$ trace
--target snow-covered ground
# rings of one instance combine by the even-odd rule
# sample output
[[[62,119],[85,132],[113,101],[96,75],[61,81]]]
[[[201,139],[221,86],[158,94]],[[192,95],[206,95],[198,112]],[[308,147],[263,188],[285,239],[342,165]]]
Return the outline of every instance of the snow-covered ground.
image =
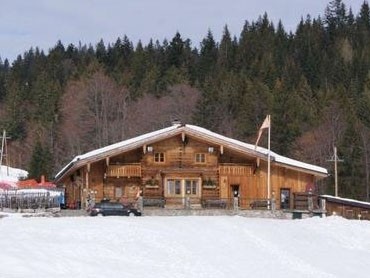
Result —
[[[188,277],[285,277],[370,277],[370,221],[346,220],[338,217],[314,218],[299,220],[281,220],[248,218],[237,216],[195,216],[173,217],[155,216],[133,217],[61,217],[57,218],[39,217],[22,218],[20,214],[11,214],[0,219],[0,277],[10,278],[15,277],[136,277]]]

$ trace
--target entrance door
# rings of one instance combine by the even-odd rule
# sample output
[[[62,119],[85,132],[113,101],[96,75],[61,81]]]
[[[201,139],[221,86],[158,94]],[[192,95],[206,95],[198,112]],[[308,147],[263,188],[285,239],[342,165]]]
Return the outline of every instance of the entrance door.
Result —
[[[239,185],[231,185],[232,189],[233,198],[234,197],[239,197]]]
[[[285,188],[281,188],[280,191],[280,208],[283,209],[289,209],[290,207],[290,189]]]
[[[183,202],[181,203],[185,204],[185,197],[193,198],[199,202],[198,197],[199,199],[201,194],[200,189],[200,182],[199,178],[186,178],[182,179],[167,179],[166,184],[165,197],[170,198],[178,198]]]

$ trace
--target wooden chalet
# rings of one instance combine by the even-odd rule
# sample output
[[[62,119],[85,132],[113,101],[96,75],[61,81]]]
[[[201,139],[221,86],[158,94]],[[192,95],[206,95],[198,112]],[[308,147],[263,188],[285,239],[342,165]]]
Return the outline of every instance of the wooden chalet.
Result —
[[[321,201],[325,200],[325,204],[324,208],[328,216],[335,215],[341,216],[348,219],[370,220],[370,202],[364,202],[352,199],[338,197],[327,195],[322,195],[318,197]]]
[[[134,201],[139,191],[146,205],[157,205],[169,208],[183,208],[186,204],[193,208],[198,208],[216,206],[227,207],[237,198],[239,207],[247,209],[265,207],[269,198],[267,186],[268,151],[267,149],[226,137],[197,126],[184,124],[173,124],[172,126],[146,134],[77,156],[62,169],[55,177],[55,183],[65,188],[67,205],[72,208],[78,206],[85,207],[90,199],[97,201],[104,199],[119,201]],[[293,193],[304,192],[319,180],[327,176],[327,169],[295,160],[270,152],[270,162],[271,198],[276,200],[276,208],[293,209]]]

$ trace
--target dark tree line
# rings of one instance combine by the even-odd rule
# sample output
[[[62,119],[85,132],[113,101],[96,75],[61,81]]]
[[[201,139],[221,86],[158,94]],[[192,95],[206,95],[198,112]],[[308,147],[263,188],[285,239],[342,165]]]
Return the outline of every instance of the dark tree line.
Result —
[[[152,40],[146,46],[139,41],[135,46],[126,35],[107,45],[103,40],[94,45],[64,45],[60,41],[46,54],[35,47],[21,55],[11,64],[6,60],[0,62],[0,127],[5,129],[12,137],[10,150],[14,166],[30,169],[30,176],[36,176],[43,172],[50,177],[75,155],[149,131],[169,125],[172,119],[177,118],[247,142],[254,142],[257,130],[267,113],[272,115],[272,149],[278,153],[326,167],[332,171],[333,165],[328,161],[333,154],[333,145],[337,146],[340,157],[345,161],[339,164],[339,195],[365,200],[369,198],[370,123],[370,8],[365,0],[357,16],[339,0],[333,0],[328,4],[323,17],[313,18],[308,15],[299,22],[295,31],[287,33],[281,22],[274,24],[265,13],[255,21],[246,21],[239,36],[232,36],[225,25],[220,42],[215,41],[211,29],[207,32],[199,47],[194,47],[189,39],[184,39],[178,31],[172,39],[161,42]],[[333,178],[327,178],[320,187],[322,192],[333,193]]]

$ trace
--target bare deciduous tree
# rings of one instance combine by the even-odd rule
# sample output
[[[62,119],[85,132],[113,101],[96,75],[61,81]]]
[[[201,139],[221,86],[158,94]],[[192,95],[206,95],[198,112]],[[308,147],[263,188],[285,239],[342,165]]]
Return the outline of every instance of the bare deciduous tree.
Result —
[[[125,138],[128,99],[129,94],[127,89],[118,87],[115,82],[100,71],[92,75],[89,79],[85,80],[71,82],[67,87],[62,101],[61,114],[62,115],[60,133],[62,140],[66,142],[66,147],[60,146],[60,148],[68,152],[65,156],[72,157],[83,152],[110,144]]]
[[[129,124],[128,136],[131,137],[140,134],[169,126],[174,119],[180,120],[183,123],[191,123],[191,118],[200,95],[199,91],[187,85],[177,85],[169,88],[169,94],[163,97],[159,98],[152,95],[146,95],[135,102],[130,104],[128,120]]]

